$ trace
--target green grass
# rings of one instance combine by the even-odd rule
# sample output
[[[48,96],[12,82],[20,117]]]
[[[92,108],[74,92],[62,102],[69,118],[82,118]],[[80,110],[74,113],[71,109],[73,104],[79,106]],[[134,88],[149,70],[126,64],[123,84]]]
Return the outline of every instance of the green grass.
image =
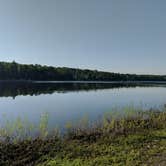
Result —
[[[42,158],[40,166],[45,166],[43,165],[50,166],[58,165],[69,166],[94,166],[99,165],[103,166],[110,165],[116,165],[120,166],[129,165],[133,166],[140,165],[152,165],[156,163],[158,164],[164,160],[166,156],[166,130],[159,130],[157,131],[152,131],[147,135],[142,133],[136,134],[131,134],[127,136],[119,136],[115,138],[109,139],[111,138],[101,138],[96,141],[91,143],[87,142],[83,142],[79,140],[70,140],[69,142],[65,142],[65,146],[64,146],[62,151],[55,155],[55,157],[51,157],[47,155]]]
[[[77,125],[67,124],[68,132],[63,137],[53,133],[52,136],[41,135],[34,139],[15,140],[13,139],[6,141],[1,141],[0,146],[0,165],[27,165],[50,166],[123,166],[125,165],[130,166],[145,165],[149,166],[158,165],[166,166],[166,111],[161,112],[151,111],[143,112],[131,111],[127,116],[115,119],[108,115],[103,119],[102,123],[90,125],[87,120],[83,120]],[[46,131],[45,124],[47,120],[43,118],[43,122],[40,126],[44,134]]]

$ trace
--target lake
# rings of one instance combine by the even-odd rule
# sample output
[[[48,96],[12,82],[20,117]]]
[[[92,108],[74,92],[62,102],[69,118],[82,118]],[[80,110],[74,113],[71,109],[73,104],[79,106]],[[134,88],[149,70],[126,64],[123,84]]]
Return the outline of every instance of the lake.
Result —
[[[163,107],[166,102],[166,84],[157,83],[157,84],[144,82],[140,83],[135,83],[131,82],[126,84],[122,82],[111,83],[105,82],[106,83],[99,82],[101,83],[89,82],[90,83],[82,82],[17,82],[0,82],[0,125],[3,125],[7,120],[12,121],[19,117],[22,119],[28,119],[28,121],[34,124],[38,124],[40,120],[40,116],[45,113],[47,113],[49,118],[49,129],[56,126],[62,128],[63,128],[67,122],[73,122],[78,120],[84,117],[88,117],[91,121],[101,118],[105,113],[113,111],[116,108],[121,111],[125,107],[132,106],[145,109],[155,108],[159,108]]]

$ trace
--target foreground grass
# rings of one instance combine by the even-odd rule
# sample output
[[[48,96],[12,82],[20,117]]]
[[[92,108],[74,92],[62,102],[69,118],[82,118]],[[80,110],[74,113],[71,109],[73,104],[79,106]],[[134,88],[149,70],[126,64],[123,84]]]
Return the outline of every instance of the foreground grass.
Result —
[[[46,160],[45,162],[38,165],[42,166],[46,165],[50,166],[57,165],[70,166],[68,165],[75,166],[77,165],[82,166],[92,166],[99,165],[103,166],[110,165],[129,165],[133,166],[140,165],[157,165],[161,164],[166,165],[166,130],[161,130],[159,131],[151,132],[151,135],[138,134],[134,134],[126,136],[128,137],[122,136],[118,136],[120,137],[112,139],[106,138],[104,139],[102,138],[95,142],[91,143],[86,142],[74,141],[66,142],[66,146],[63,148],[63,152],[59,153],[53,157],[47,156],[43,157],[43,161]]]
[[[128,165],[126,166],[148,165],[161,165],[166,166],[166,112],[165,112],[152,113],[152,112],[140,114],[130,117],[118,119],[116,120],[106,117],[101,125],[97,125],[88,127],[83,126],[77,127],[70,127],[67,134],[63,138],[56,135],[42,139],[43,138],[38,138],[34,139],[11,142],[4,141],[0,143],[0,165],[27,165],[50,166],[107,166],[114,165],[121,166]]]

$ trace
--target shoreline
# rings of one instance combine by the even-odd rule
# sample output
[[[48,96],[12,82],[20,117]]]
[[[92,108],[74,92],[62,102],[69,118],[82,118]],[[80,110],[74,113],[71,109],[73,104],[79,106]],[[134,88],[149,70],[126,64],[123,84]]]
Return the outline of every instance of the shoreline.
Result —
[[[46,81],[40,80],[42,81],[34,80],[0,80],[0,83],[6,83],[4,82],[13,83],[76,83],[81,84],[81,83],[85,84],[83,83],[92,84],[166,84],[166,81],[69,81],[71,80],[67,81]]]
[[[125,119],[112,120],[108,117],[104,120],[102,126],[94,125],[87,127],[84,125],[76,126],[67,125],[68,131],[64,137],[60,137],[58,132],[54,132],[53,135],[47,136],[47,131],[45,126],[41,124],[43,133],[34,139],[28,138],[24,140],[18,140],[14,137],[11,143],[10,138],[8,134],[4,142],[0,141],[0,165],[21,165],[54,166],[58,165],[69,166],[91,166],[98,165],[102,166],[109,165],[126,165],[130,166],[137,165],[152,165],[166,164],[166,116],[166,112],[156,112],[154,109],[154,113],[151,112],[143,114],[138,113],[138,117],[132,116],[131,115]],[[19,127],[22,125],[18,123]]]

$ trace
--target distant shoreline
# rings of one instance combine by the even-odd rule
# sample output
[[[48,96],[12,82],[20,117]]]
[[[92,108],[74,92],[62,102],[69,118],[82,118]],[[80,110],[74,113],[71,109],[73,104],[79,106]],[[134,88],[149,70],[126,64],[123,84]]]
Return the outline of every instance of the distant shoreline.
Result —
[[[44,81],[40,80],[42,81],[34,80],[0,80],[0,83],[6,83],[4,82],[13,83],[11,82],[16,83],[79,83],[77,84],[81,83],[94,84],[142,84],[140,83],[147,84],[166,84],[166,81],[69,81],[71,80],[67,81]]]
[[[110,83],[134,83],[143,83],[161,83],[166,82],[166,75],[150,75],[146,74],[142,75],[138,74],[126,74],[110,72],[99,71],[97,70],[81,69],[75,68],[62,67],[44,66],[36,64],[37,65],[31,65],[21,64],[14,62],[11,63],[7,62],[0,62],[0,78],[1,82],[7,81],[20,82],[45,82],[49,82],[53,83],[57,82],[57,83],[61,82],[68,83],[72,82],[79,83]]]

